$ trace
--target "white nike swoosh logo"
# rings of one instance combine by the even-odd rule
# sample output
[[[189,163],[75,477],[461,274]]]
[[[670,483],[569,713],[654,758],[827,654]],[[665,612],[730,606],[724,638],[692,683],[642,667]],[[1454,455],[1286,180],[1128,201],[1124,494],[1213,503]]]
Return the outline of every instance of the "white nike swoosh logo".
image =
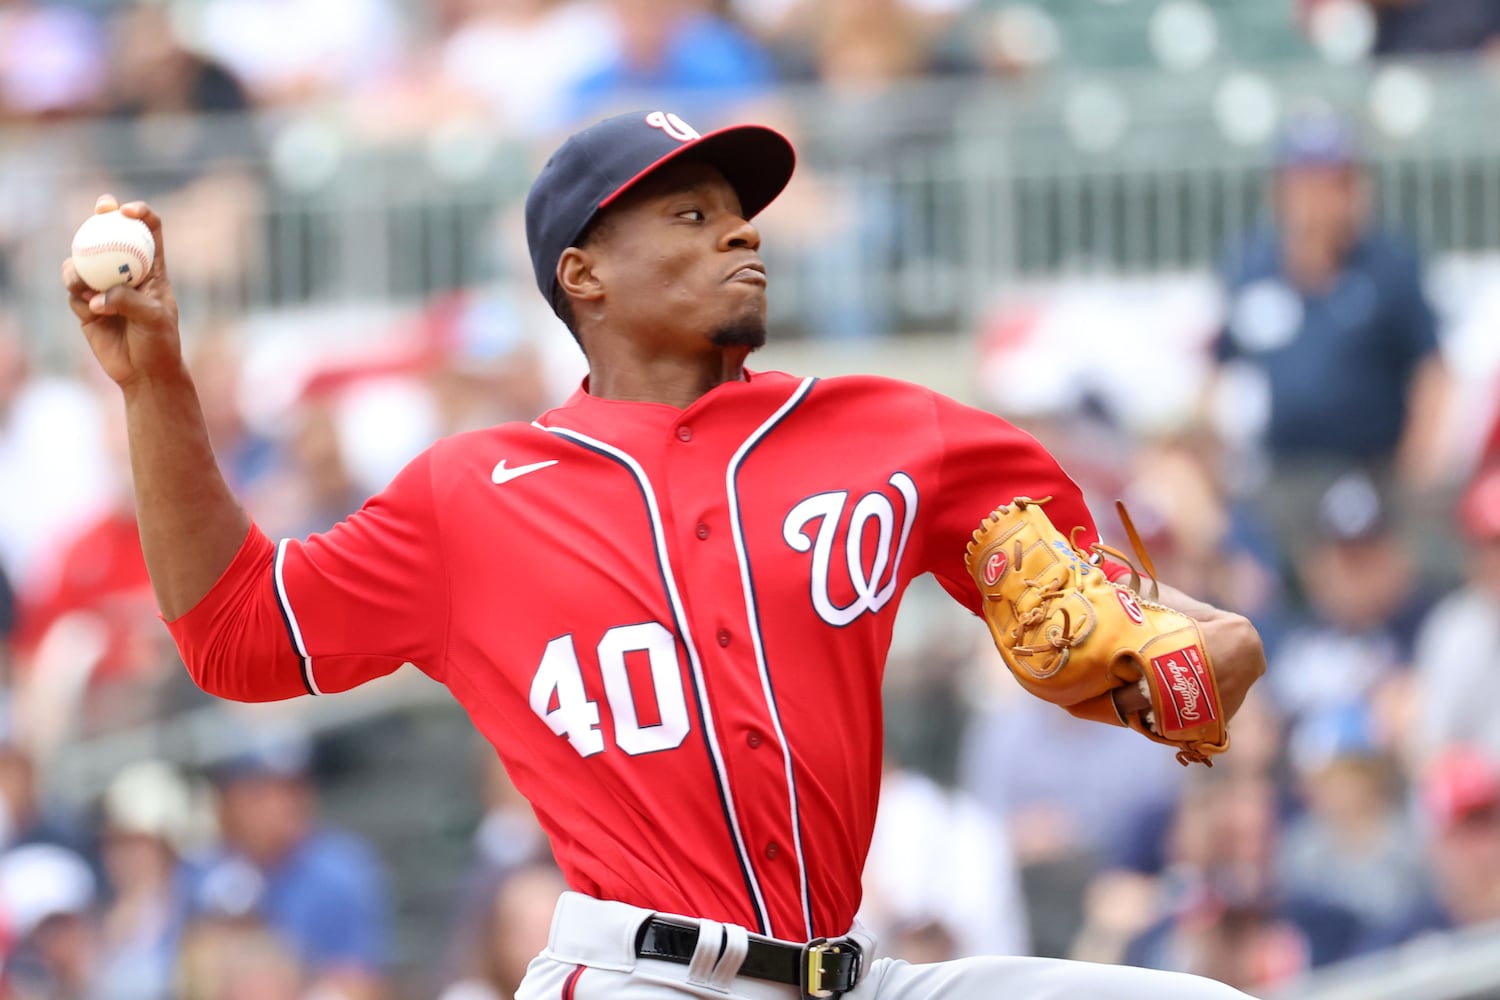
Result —
[[[492,482],[497,485],[503,484],[514,479],[550,466],[558,464],[557,460],[545,461],[512,468],[507,468],[507,461],[503,459],[495,465],[492,474]]]

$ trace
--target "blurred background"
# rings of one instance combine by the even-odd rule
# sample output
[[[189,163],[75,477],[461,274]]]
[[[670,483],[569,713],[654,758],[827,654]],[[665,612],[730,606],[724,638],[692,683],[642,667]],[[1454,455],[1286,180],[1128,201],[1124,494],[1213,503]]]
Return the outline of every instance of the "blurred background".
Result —
[[[100,192],[150,200],[163,216],[188,350],[226,476],[272,536],[321,531],[353,510],[437,435],[538,414],[577,386],[583,359],[533,287],[525,253],[520,200],[545,155],[574,127],[628,108],[672,108],[702,131],[746,119],[777,125],[800,147],[799,176],[762,219],[775,331],[759,367],[897,374],[1001,413],[1041,437],[1084,487],[1107,538],[1122,542],[1109,501],[1127,499],[1165,581],[1251,615],[1266,636],[1271,670],[1233,725],[1235,749],[1213,769],[1181,770],[1165,749],[1022,696],[978,623],[920,580],[904,605],[888,672],[888,774],[862,915],[894,953],[916,960],[992,952],[1065,956],[1203,972],[1265,997],[1450,999],[1500,996],[1500,2],[1492,0],[766,0],[0,0],[0,996],[8,1000],[494,1000],[508,997],[544,937],[559,879],[528,810],[442,689],[409,670],[345,696],[253,710],[209,700],[191,687],[157,618],[134,530],[118,396],[93,369],[58,285],[69,238]]]

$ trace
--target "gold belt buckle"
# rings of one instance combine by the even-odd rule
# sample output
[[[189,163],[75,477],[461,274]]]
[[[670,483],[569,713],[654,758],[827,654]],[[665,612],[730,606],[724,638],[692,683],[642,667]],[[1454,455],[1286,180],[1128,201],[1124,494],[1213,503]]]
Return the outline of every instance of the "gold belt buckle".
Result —
[[[804,996],[814,998],[831,998],[835,996],[835,991],[823,988],[823,974],[822,957],[826,954],[838,954],[842,950],[839,945],[828,943],[826,939],[818,939],[809,943],[805,948],[806,962],[804,981]]]

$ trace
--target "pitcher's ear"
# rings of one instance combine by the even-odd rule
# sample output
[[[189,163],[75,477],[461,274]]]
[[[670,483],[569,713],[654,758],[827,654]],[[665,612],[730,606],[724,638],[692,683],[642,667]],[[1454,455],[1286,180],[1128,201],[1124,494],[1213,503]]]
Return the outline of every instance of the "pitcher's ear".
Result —
[[[576,247],[568,247],[560,256],[556,274],[558,283],[561,289],[574,299],[593,300],[602,297],[604,289],[594,267],[595,263],[594,256],[589,250]]]

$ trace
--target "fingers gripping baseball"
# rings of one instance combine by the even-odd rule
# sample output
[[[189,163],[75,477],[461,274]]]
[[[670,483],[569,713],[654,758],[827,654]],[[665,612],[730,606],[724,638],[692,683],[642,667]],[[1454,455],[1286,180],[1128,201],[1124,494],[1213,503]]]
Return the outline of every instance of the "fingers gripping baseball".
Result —
[[[162,222],[155,212],[143,201],[119,205],[112,195],[103,195],[95,205],[96,216],[118,210],[122,216],[145,223],[155,244],[153,259],[143,279],[135,285],[119,284],[100,292],[86,284],[73,257],[69,257],[62,265],[62,279],[69,296],[69,304],[98,362],[109,377],[122,387],[136,380],[179,371],[182,365],[176,301],[168,278]]]

